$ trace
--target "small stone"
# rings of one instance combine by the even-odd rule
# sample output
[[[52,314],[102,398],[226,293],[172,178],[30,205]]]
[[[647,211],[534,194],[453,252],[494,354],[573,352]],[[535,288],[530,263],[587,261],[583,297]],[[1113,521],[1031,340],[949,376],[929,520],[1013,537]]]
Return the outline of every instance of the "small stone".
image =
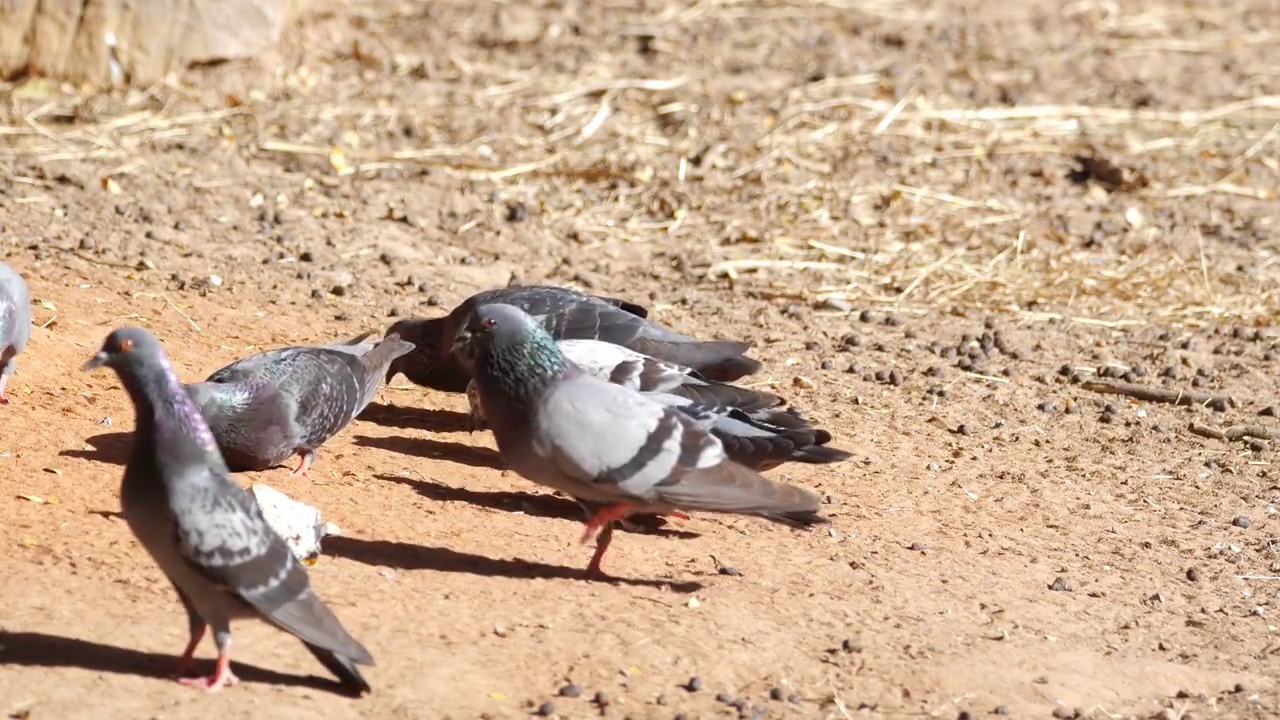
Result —
[[[1007,705],[1002,704],[996,707],[994,711],[995,715],[1007,716],[1010,714],[1010,710]]]
[[[1052,716],[1059,720],[1072,720],[1076,717],[1076,713],[1072,710],[1061,706],[1054,709]]]
[[[314,262],[315,258],[314,254],[310,251],[304,251],[299,254],[298,258],[300,262]]]
[[[860,364],[856,363],[852,363],[846,368],[845,372],[852,374],[860,374],[864,368]]]
[[[665,706],[669,704],[669,697],[665,694],[659,694],[655,700],[655,703],[660,706]]]
[[[834,362],[830,360],[823,360],[819,367],[823,370],[832,370],[834,367]]]
[[[1258,414],[1259,416],[1268,417],[1277,417],[1277,408],[1274,406],[1268,406],[1260,410]]]
[[[1050,401],[1045,401],[1037,405],[1037,409],[1047,413],[1052,413],[1056,412],[1056,407],[1054,403]]]
[[[559,695],[565,697],[572,698],[576,698],[580,696],[582,692],[581,688],[575,684],[571,683],[564,686],[559,689]]]
[[[928,549],[928,545],[924,543],[918,542],[913,542],[909,547],[910,550],[916,552],[926,552]]]
[[[955,431],[958,434],[965,436],[971,435],[972,430],[968,424],[961,423],[963,424],[958,425]]]
[[[887,383],[889,380],[889,372],[886,370],[880,370],[875,372],[874,377],[875,381],[879,383]]]
[[[847,334],[842,340],[842,347],[845,349],[849,349],[859,347],[862,343],[861,337],[855,334]]]
[[[542,716],[547,717],[554,715],[555,711],[555,706],[553,702],[549,701],[546,701],[540,705],[538,709],[538,714]]]
[[[718,573],[722,575],[731,576],[739,576],[740,572],[737,568],[730,566],[720,566],[718,569]]]
[[[858,653],[862,652],[863,648],[862,644],[855,640],[846,638],[842,641],[841,646],[842,651],[848,653]]]
[[[594,695],[593,701],[595,704],[603,708],[608,706],[611,702],[611,697],[605,690],[600,690]]]
[[[783,690],[779,687],[775,687],[770,690],[770,698],[771,700],[780,702],[785,700],[786,696]]]
[[[965,710],[961,710],[957,716],[957,720],[973,720],[973,716],[969,711]]]
[[[798,694],[792,694],[787,696],[787,702],[791,704],[801,704],[802,700]]]
[[[726,692],[720,692],[715,697],[716,701],[725,704],[732,704],[735,699],[732,695]]]
[[[674,716],[674,720],[689,720],[689,717],[687,713],[682,712]]]
[[[697,676],[694,676],[689,679],[685,687],[690,692],[697,692],[701,690],[703,686],[703,682],[701,678]]]
[[[870,310],[862,310],[859,315],[859,320],[864,323],[871,323],[874,319],[874,313]]]
[[[1232,520],[1232,524],[1237,527],[1242,529],[1246,529],[1250,527],[1250,519],[1246,516],[1237,516]]]
[[[894,386],[901,386],[904,381],[904,376],[899,370],[896,369],[889,371],[888,378],[889,383]]]
[[[1186,577],[1188,581],[1193,582],[1198,582],[1202,576],[1200,571],[1196,568],[1192,567],[1186,571]]]
[[[322,299],[325,297],[325,293],[318,288],[312,290],[311,295],[311,299]]]
[[[426,305],[436,307],[441,306],[445,303],[438,295],[430,294],[426,300]],[[420,291],[425,291],[424,288],[420,286]]]
[[[1104,411],[1099,415],[1098,419],[1100,423],[1106,424],[1110,424],[1114,423],[1115,419],[1115,414],[1109,411]]]
[[[346,286],[342,285],[336,285],[331,288],[330,292],[335,296],[341,297],[346,295],[347,291]]]
[[[1234,692],[1239,694],[1241,693],[1245,693],[1247,690],[1246,686],[1242,683],[1237,683],[1234,687]]]
[[[1072,585],[1062,576],[1057,576],[1049,587],[1049,590],[1063,592],[1071,592],[1073,589]]]

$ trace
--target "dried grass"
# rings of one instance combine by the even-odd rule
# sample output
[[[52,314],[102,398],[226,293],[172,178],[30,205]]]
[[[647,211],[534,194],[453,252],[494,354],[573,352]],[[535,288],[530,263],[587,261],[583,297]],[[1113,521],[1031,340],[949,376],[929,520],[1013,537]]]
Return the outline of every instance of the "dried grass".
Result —
[[[833,308],[861,305],[1016,313],[1029,322],[1058,319],[1120,328],[1145,322],[1204,323],[1229,317],[1262,321],[1280,314],[1280,280],[1270,250],[1214,244],[1210,252],[1182,209],[1189,200],[1275,200],[1274,143],[1280,132],[1280,96],[1263,96],[1201,108],[1155,110],[1074,104],[973,107],[919,84],[890,99],[878,91],[892,85],[889,68],[814,82],[782,92],[724,91],[711,76],[586,77],[485,66],[471,58],[450,56],[450,76],[470,103],[467,120],[448,103],[415,109],[365,91],[336,98],[313,90],[340,81],[327,66],[299,67],[251,100],[230,108],[174,87],[128,96],[118,116],[70,122],[90,99],[61,95],[0,126],[0,162],[142,163],[184,137],[213,138],[276,174],[296,160],[307,173],[364,177],[392,168],[429,167],[462,179],[496,184],[548,199],[588,194],[586,207],[563,201],[549,212],[577,212],[577,224],[608,242],[668,243],[673,239],[702,239],[696,265],[707,282],[726,282],[769,297],[800,299]],[[793,18],[837,18],[849,13],[907,24],[929,20],[930,12],[893,0],[698,0],[669,6],[635,27],[667,28],[750,17],[767,25]],[[1073,3],[1067,14],[1094,16],[1100,44],[1130,52],[1199,53],[1272,41],[1271,34],[1186,40],[1161,36],[1172,15],[1158,8],[1126,16],[1106,3]],[[1018,185],[1018,172],[1063,173],[1075,155],[1097,151],[1124,165],[1173,168],[1140,189],[1067,188],[1053,198]],[[1124,219],[1121,239],[1095,247],[1060,221],[1084,212]],[[387,139],[389,129],[406,122],[445,129],[457,142],[432,141],[413,146]],[[395,22],[398,10],[367,3],[353,8],[370,23]],[[406,52],[388,61],[396,76],[407,74],[423,60]],[[869,172],[858,160],[871,153],[893,157],[890,165]],[[158,97],[169,97],[168,105],[133,111]],[[1237,264],[1258,268],[1252,276],[1235,271]],[[731,121],[713,108],[733,108]]]

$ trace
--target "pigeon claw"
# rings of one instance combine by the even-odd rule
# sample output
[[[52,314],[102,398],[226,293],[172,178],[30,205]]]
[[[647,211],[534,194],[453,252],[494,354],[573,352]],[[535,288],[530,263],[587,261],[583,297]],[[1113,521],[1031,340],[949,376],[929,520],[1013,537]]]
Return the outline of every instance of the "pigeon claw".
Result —
[[[301,458],[298,467],[290,473],[291,478],[295,476],[309,477],[309,469],[313,462],[315,457],[315,452],[304,450],[298,452]]]
[[[223,654],[218,657],[215,673],[211,676],[197,677],[186,677],[180,678],[179,682],[185,686],[202,688],[211,693],[225,687],[232,686],[238,683],[239,679],[230,669],[229,655]]]
[[[178,660],[175,675],[180,678],[195,675],[197,671],[197,665],[194,659],[194,652],[205,634],[202,628],[198,633],[193,633],[191,638],[182,655]]]

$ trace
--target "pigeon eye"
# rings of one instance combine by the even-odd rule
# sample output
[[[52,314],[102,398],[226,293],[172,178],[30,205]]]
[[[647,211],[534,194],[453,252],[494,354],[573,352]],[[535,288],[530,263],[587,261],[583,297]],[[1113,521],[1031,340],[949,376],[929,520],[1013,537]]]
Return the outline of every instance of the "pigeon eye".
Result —
[[[486,318],[481,321],[481,326],[485,329],[491,329],[497,325],[496,319],[492,318]]]
[[[121,351],[130,351],[134,346],[134,341],[130,339],[125,339],[120,342],[120,347]]]

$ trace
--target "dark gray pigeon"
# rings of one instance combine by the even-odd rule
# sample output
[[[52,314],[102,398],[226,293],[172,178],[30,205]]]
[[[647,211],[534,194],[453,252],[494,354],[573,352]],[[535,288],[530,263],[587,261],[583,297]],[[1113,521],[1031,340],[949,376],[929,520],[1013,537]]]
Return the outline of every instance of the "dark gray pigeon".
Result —
[[[429,319],[407,319],[396,323],[386,332],[395,333],[415,344],[416,350],[392,363],[387,379],[402,372],[411,382],[445,392],[465,392],[471,374],[452,351],[452,340],[474,308],[487,303],[501,303],[516,306],[540,321],[543,328],[555,339],[593,339],[627,347],[655,358],[673,362],[694,369],[707,379],[730,382],[760,370],[760,362],[744,355],[750,346],[740,341],[700,341],[674,332],[648,320],[643,307],[619,299],[582,294],[570,289],[552,286],[517,286],[484,291],[471,296],[444,317]]]
[[[367,334],[339,343],[323,346],[297,346],[275,349],[243,358],[213,373],[204,382],[185,385],[209,425],[232,472],[260,470],[281,464],[295,453],[302,457],[292,475],[306,475],[315,458],[317,449],[355,419],[372,400],[391,362],[413,349],[413,345],[392,334],[378,342],[365,342]]]
[[[829,432],[814,427],[794,410],[778,408],[786,402],[777,395],[704,379],[691,369],[660,361],[620,346],[593,340],[559,340],[556,344],[571,363],[594,377],[630,388],[661,404],[678,409],[721,440],[730,460],[761,472],[790,461],[818,464],[840,462],[852,456],[848,452],[825,446],[832,438]],[[473,380],[466,391],[471,407],[472,430],[486,426]]]
[[[517,474],[598,508],[587,524],[584,542],[601,533],[587,575],[602,576],[601,561],[611,538],[611,523],[632,514],[682,515],[682,510],[758,515],[797,527],[828,522],[817,512],[822,501],[811,491],[765,478],[753,470],[728,459],[722,442],[687,415],[631,389],[596,378],[570,362],[541,324],[518,308],[500,303],[478,307],[455,338],[455,349],[466,354],[475,372],[476,390],[503,459]]]
[[[16,356],[24,351],[29,339],[31,330],[31,311],[29,289],[21,276],[7,264],[0,263],[0,404],[8,404],[5,389],[10,378],[16,370]]]
[[[121,485],[121,503],[127,525],[173,585],[189,618],[190,640],[177,666],[183,683],[215,690],[238,681],[230,668],[231,621],[244,618],[260,618],[297,637],[324,666],[339,677],[344,687],[358,694],[372,690],[355,664],[374,665],[370,652],[354,639],[310,587],[309,576],[277,532],[268,524],[253,496],[232,480],[206,423],[183,388],[157,339],[145,329],[125,328],[113,331],[84,370],[108,366],[116,372],[137,410],[134,442]],[[207,677],[184,677],[194,670],[193,654],[208,627],[212,627],[218,656],[215,674]]]

